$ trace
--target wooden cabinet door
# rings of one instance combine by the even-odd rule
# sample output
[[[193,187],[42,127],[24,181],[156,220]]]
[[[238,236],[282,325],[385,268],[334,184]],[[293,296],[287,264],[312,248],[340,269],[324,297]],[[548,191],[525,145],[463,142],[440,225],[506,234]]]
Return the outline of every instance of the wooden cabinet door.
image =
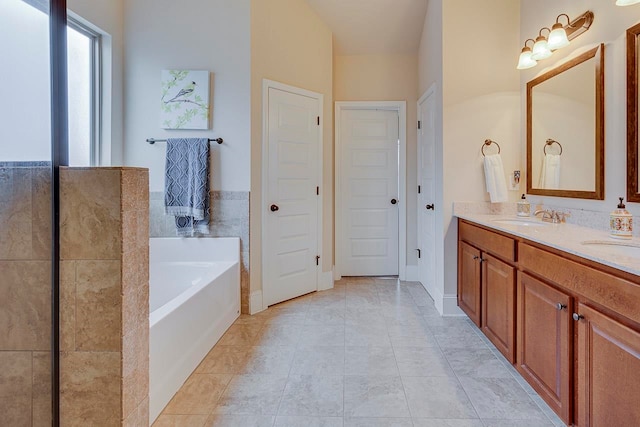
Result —
[[[627,327],[603,314],[580,303],[576,312],[580,317],[577,321],[577,398],[577,425],[581,427],[620,426],[640,426],[640,333]]]
[[[481,289],[480,256],[480,251],[474,247],[464,242],[460,241],[458,255],[458,305],[479,328],[480,324],[481,297],[480,296]]]
[[[515,360],[515,268],[483,252],[481,258],[482,265],[481,269],[482,273],[482,330],[489,339],[496,347],[512,364]]]
[[[524,273],[518,273],[517,308],[517,357],[516,368],[527,381],[567,425],[571,422],[572,409],[571,382],[572,378],[571,343],[572,338],[571,329],[572,300],[570,296]]]

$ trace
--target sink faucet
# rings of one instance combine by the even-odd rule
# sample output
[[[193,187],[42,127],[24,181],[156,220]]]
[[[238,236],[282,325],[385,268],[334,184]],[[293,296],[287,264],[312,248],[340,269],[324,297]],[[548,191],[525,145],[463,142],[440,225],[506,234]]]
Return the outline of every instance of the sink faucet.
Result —
[[[552,210],[536,210],[533,215],[535,216],[542,214],[541,218],[543,222],[548,222],[556,224],[564,222],[566,214]]]

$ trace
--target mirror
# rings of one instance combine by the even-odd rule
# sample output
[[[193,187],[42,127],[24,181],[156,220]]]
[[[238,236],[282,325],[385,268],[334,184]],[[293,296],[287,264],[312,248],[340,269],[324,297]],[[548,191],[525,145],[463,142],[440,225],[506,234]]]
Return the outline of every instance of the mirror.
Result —
[[[604,200],[604,44],[596,47],[530,81],[527,86],[527,194]]]
[[[639,176],[640,172],[639,140],[638,123],[639,100],[638,93],[638,75],[640,68],[638,61],[640,57],[638,54],[640,31],[640,23],[627,30],[627,200],[631,202],[640,202]]]

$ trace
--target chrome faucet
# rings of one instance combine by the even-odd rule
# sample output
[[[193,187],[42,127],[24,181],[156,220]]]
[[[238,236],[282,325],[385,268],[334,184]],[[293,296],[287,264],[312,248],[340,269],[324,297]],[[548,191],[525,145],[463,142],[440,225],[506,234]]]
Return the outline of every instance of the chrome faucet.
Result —
[[[558,212],[554,210],[536,210],[534,213],[534,217],[542,213],[541,221],[548,222],[556,224],[561,223],[565,221],[566,213]]]

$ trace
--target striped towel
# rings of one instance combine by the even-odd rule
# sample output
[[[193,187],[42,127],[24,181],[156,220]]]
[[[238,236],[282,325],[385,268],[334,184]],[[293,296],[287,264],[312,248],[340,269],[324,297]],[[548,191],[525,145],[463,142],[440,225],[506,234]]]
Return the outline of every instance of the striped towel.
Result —
[[[210,205],[209,200],[209,142],[207,138],[170,138],[167,142],[165,173],[165,214],[175,215],[176,235],[185,237],[194,236],[198,234],[209,234]]]

